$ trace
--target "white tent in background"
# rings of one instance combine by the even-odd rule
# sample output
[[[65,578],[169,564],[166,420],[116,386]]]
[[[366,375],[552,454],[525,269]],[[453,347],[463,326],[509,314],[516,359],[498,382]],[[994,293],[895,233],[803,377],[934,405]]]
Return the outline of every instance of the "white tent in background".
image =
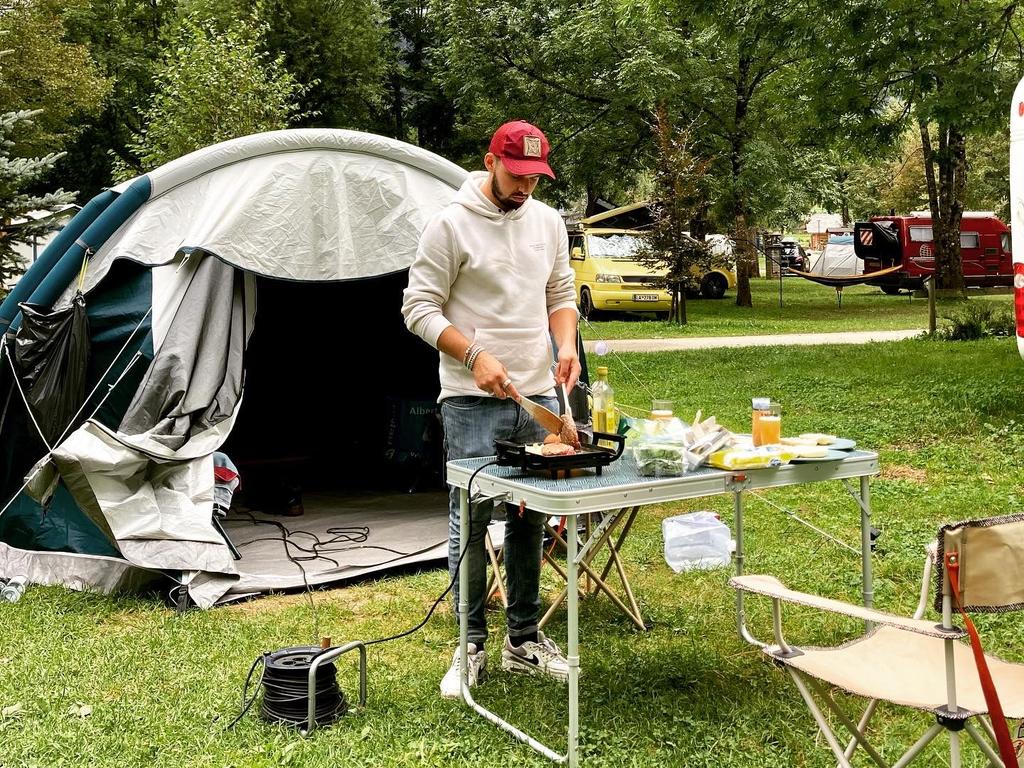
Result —
[[[815,274],[826,276],[835,276],[858,275],[863,273],[863,261],[855,255],[853,235],[832,235],[821,254],[813,264],[810,271]]]

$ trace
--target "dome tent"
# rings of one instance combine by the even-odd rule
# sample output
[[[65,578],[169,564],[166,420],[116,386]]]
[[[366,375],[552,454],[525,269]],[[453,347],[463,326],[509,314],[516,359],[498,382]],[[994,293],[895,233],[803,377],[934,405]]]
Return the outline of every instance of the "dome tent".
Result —
[[[340,487],[306,504],[316,511],[294,527],[317,521],[325,532],[337,518],[378,521],[374,528],[396,535],[372,544],[392,550],[389,564],[443,555],[443,548],[422,548],[446,540],[445,494],[437,493],[431,515],[423,515],[424,500],[374,496],[361,506],[350,491],[367,492],[365,450],[378,449],[388,407],[398,402],[428,403],[437,396],[436,354],[406,331],[400,317],[401,291],[424,223],[453,198],[467,172],[424,150],[386,138],[343,130],[288,130],[249,136],[205,148],[101,194],[70,221],[0,307],[0,330],[7,330],[0,390],[0,576],[27,573],[33,581],[107,590],[130,583],[152,571],[180,574],[193,600],[203,608],[235,595],[357,575],[376,565],[358,557],[299,570],[278,541],[276,563],[268,563],[268,542],[256,543],[237,563],[211,521],[213,480],[212,452],[222,447],[235,458],[251,458],[254,479],[273,466],[304,461]],[[71,410],[80,419],[50,435],[36,427],[43,405],[25,410],[25,382],[11,373],[35,312],[71,312],[79,290],[85,295],[89,351],[84,394]],[[275,537],[266,527],[253,540]]]

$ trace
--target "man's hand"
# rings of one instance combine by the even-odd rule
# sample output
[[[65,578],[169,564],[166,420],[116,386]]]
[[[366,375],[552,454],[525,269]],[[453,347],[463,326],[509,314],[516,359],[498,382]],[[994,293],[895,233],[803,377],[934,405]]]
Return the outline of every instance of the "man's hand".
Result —
[[[508,397],[518,400],[520,396],[508,376],[506,368],[492,355],[485,351],[481,351],[477,357],[472,370],[476,386],[483,391],[491,393],[500,399]]]
[[[575,386],[581,373],[581,366],[575,345],[567,345],[559,348],[555,373],[555,380],[558,385],[565,384],[566,388],[571,391]]]

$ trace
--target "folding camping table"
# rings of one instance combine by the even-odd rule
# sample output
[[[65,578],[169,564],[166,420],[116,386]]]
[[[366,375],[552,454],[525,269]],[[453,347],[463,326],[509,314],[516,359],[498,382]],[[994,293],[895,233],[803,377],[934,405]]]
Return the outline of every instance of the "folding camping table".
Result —
[[[567,516],[566,539],[568,702],[567,752],[561,755],[474,701],[466,681],[468,629],[468,571],[461,569],[459,609],[462,698],[475,712],[555,762],[578,766],[579,704],[579,594],[577,588],[581,564],[591,562],[595,545],[608,525],[642,505],[731,493],[734,501],[735,573],[743,574],[744,554],[743,520],[745,491],[840,479],[860,510],[863,602],[867,606],[873,605],[869,479],[878,472],[878,456],[875,452],[851,451],[844,460],[791,464],[780,468],[734,471],[703,469],[676,478],[650,478],[641,476],[629,455],[604,468],[602,475],[587,471],[585,475],[559,479],[527,473],[515,467],[485,466],[492,458],[458,459],[447,463],[448,484],[460,488],[461,529],[460,540],[464,548],[469,538],[469,497],[467,485],[476,470],[473,491],[488,497],[500,497],[509,504],[524,502],[530,509],[547,515]],[[581,547],[575,517],[594,512],[604,513],[601,521]],[[736,591],[736,627],[742,638],[761,645],[746,627],[742,592]],[[852,479],[859,479],[859,489],[851,486]]]

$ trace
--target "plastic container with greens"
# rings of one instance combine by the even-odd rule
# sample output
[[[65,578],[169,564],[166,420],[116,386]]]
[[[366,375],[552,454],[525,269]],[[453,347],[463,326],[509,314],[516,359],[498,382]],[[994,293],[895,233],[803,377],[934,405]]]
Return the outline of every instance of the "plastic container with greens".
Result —
[[[641,475],[652,477],[669,477],[681,475],[697,467],[701,463],[700,459],[689,451],[681,444],[663,440],[640,438],[633,445],[633,455]]]

